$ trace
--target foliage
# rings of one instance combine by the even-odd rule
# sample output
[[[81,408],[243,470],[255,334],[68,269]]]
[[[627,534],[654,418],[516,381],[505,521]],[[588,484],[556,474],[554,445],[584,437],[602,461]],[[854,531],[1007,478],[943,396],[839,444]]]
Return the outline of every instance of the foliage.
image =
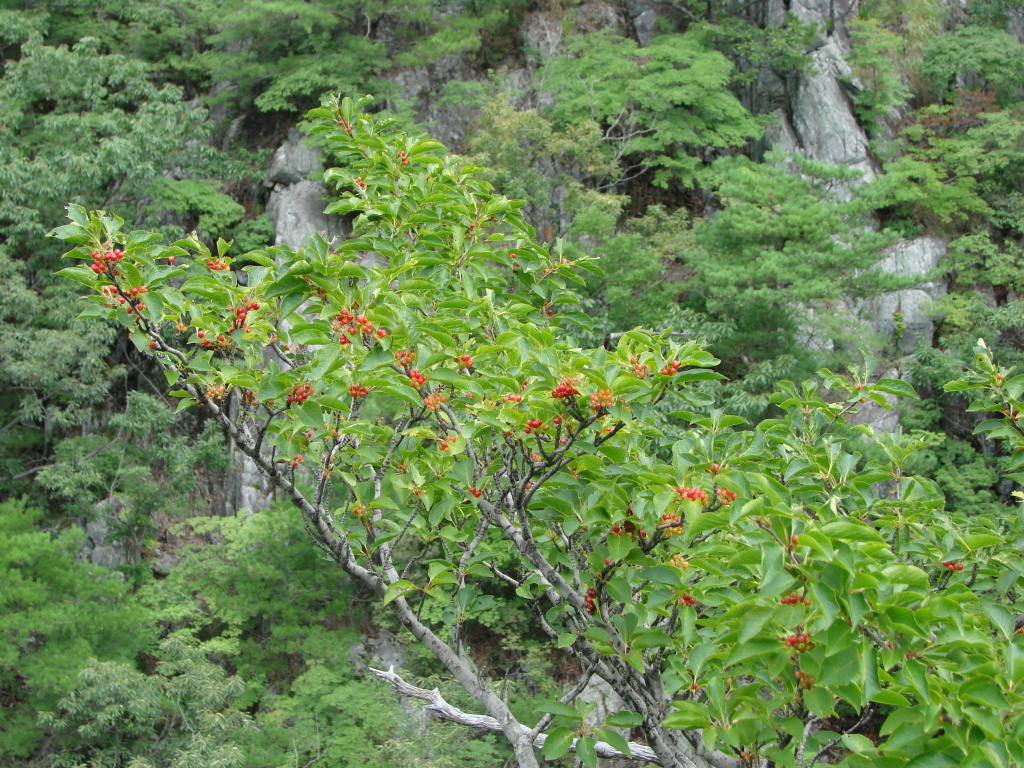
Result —
[[[625,333],[614,349],[578,350],[565,335],[580,314],[547,315],[545,305],[573,306],[569,285],[588,260],[563,258],[535,242],[518,209],[429,139],[401,134],[348,100],[330,102],[311,114],[345,166],[327,172],[344,193],[330,210],[355,214],[354,237],[334,247],[315,237],[296,254],[283,247],[249,255],[244,286],[225,252],[211,253],[195,238],[167,246],[145,232],[126,233],[117,218],[69,206],[71,222],[54,233],[75,246],[68,256],[100,267],[71,267],[62,273],[90,289],[86,315],[114,318],[160,363],[185,407],[204,407],[296,506],[313,539],[355,580],[384,603],[488,713],[498,719],[522,767],[538,764],[518,720],[476,673],[469,622],[489,608],[493,578],[510,585],[531,608],[544,634],[586,673],[597,672],[624,699],[626,708],[603,725],[639,727],[662,764],[674,768],[691,759],[733,766],[761,758],[803,768],[841,747],[847,766],[906,765],[923,760],[995,766],[1024,760],[1023,654],[1013,618],[1019,612],[1021,516],[949,513],[935,483],[905,472],[922,440],[861,430],[861,439],[885,458],[862,463],[858,443],[835,432],[863,401],[888,407],[886,395],[915,396],[904,381],[820,373],[820,381],[782,382],[773,400],[778,415],[749,429],[711,405],[693,383],[714,379],[714,359],[694,341],[678,344],[642,331]],[[819,265],[800,281],[772,267],[760,279],[797,299],[834,295],[834,287],[807,285],[818,273],[860,263],[858,247],[834,240],[832,224],[852,225],[820,202],[821,187],[806,181],[797,195],[811,215],[789,211],[788,199],[744,198],[741,178],[757,184],[755,171],[736,163],[736,216],[713,233],[743,258],[739,222],[755,221],[778,258],[792,257],[787,238],[820,227]],[[571,695],[547,705],[545,757],[554,759],[571,747],[592,766],[597,738],[628,752],[626,741],[609,728],[587,726]],[[1024,381],[982,371],[964,385],[1008,394],[989,408],[1014,414]],[[670,392],[692,408],[675,413],[688,427],[668,433],[656,406]],[[1008,421],[995,418],[989,437],[1021,439]],[[873,718],[884,718],[873,740],[858,732]],[[430,599],[444,607],[439,616],[419,610]],[[383,260],[369,267],[358,259],[366,250]],[[747,289],[775,300],[747,276]],[[838,176],[807,164],[824,181]]]
[[[53,755],[49,763],[57,768],[84,768],[88,766],[147,768],[179,768],[207,766],[238,768],[247,764],[236,740],[252,725],[250,716],[233,705],[244,686],[237,676],[227,676],[222,668],[210,662],[199,650],[173,637],[160,642],[156,674],[147,675],[124,663],[93,661],[79,673],[77,686],[58,703],[54,711],[41,714],[40,721],[54,736]]]
[[[226,460],[222,437],[211,422],[197,429],[167,408],[165,401],[138,391],[129,392],[125,413],[111,416],[109,436],[97,430],[85,436],[65,438],[55,449],[51,462],[37,474],[37,483],[49,492],[53,513],[59,509],[73,517],[93,517],[98,502],[116,498],[117,513],[109,519],[111,539],[124,545],[129,563],[139,563],[146,554],[152,554],[156,534],[188,514],[199,503],[208,503],[214,487],[220,483]]]
[[[370,617],[357,609],[359,594],[337,569],[329,568],[290,507],[279,503],[257,514],[193,519],[179,526],[176,533],[187,544],[176,551],[182,560],[164,579],[147,584],[139,593],[139,601],[153,611],[160,625],[177,628],[174,634],[236,671],[235,707],[254,712],[253,728],[235,740],[247,757],[247,764],[271,765],[296,752],[306,760],[319,756],[334,763],[357,763],[382,767],[397,763],[399,752],[410,766],[425,766],[443,754],[453,766],[473,763],[483,745],[470,740],[471,734],[426,725],[409,733],[404,732],[402,710],[395,700],[381,696],[379,686],[361,675],[352,658],[361,639],[355,628],[366,625]]]
[[[859,81],[860,88],[855,93],[855,110],[861,123],[870,134],[877,133],[881,120],[892,115],[895,110],[905,105],[912,94],[897,63],[905,47],[905,42],[901,37],[870,20],[852,20],[848,26],[853,40],[849,63]]]
[[[162,177],[156,180],[148,187],[149,194],[153,197],[155,209],[187,215],[185,229],[199,228],[207,238],[215,238],[226,233],[231,226],[244,216],[246,210],[230,197],[219,191],[222,185],[218,180],[183,179],[179,180]]]
[[[906,41],[905,58],[904,64],[916,71],[922,61],[922,48],[941,34],[942,29],[949,13],[949,6],[942,0],[867,0],[859,6],[859,18],[878,22],[886,29],[897,34]]]
[[[546,63],[544,86],[556,99],[550,111],[556,125],[575,125],[587,120],[601,124],[611,157],[624,159],[630,166],[654,169],[654,183],[664,186],[673,181],[687,186],[699,178],[706,157],[711,151],[733,149],[762,134],[761,122],[750,116],[729,90],[734,68],[725,56],[709,48],[698,33],[658,36],[641,50],[632,40],[601,31],[575,37],[566,42],[565,52]]]
[[[887,279],[874,270],[880,250],[887,244],[887,237],[868,229],[862,202],[856,197],[845,203],[835,199],[845,185],[853,184],[858,174],[848,169],[829,167],[794,155],[793,161],[802,175],[790,174],[781,155],[769,155],[761,165],[740,157],[722,159],[715,164],[722,210],[696,228],[696,248],[684,256],[695,274],[688,284],[689,304],[714,319],[731,318],[736,330],[716,346],[726,358],[764,361],[808,348],[801,336],[825,327],[820,318],[843,297],[863,295],[881,289]]]
[[[599,125],[590,119],[569,125],[559,132],[537,109],[516,109],[507,93],[484,104],[479,114],[479,128],[470,142],[470,160],[485,167],[487,180],[504,194],[527,200],[522,212],[544,239],[549,241],[566,234],[575,214],[586,212],[595,207],[601,211],[615,205],[617,213],[622,207],[615,197],[596,191],[611,187],[620,178],[621,170],[611,159],[602,159],[603,135]]]
[[[130,599],[126,584],[107,568],[75,561],[74,554],[82,542],[79,529],[68,529],[55,534],[37,527],[42,513],[17,500],[0,503],[0,633],[5,638],[0,647],[0,697],[6,714],[0,728],[0,753],[7,758],[23,758],[32,754],[43,734],[35,722],[37,711],[50,709],[72,685],[76,675],[91,656],[124,663],[152,646],[154,635],[148,613]]]
[[[940,98],[947,98],[963,87],[985,88],[994,91],[1003,103],[1019,100],[1021,87],[1024,83],[1024,46],[1013,36],[1006,32],[983,26],[970,25],[962,27],[947,35],[936,36],[924,48],[923,73],[938,91]]]
[[[678,331],[693,329],[698,334],[707,336],[709,322],[688,321],[676,300],[686,287],[678,268],[672,272],[679,255],[693,247],[689,218],[684,211],[670,212],[660,206],[651,206],[643,217],[628,219],[622,227],[617,226],[621,204],[602,208],[592,202],[577,214],[570,231],[580,244],[576,247],[589,251],[602,265],[602,274],[591,276],[582,292],[594,302],[588,311],[595,317],[595,327],[601,337],[608,333],[619,332],[638,326],[650,329],[672,328]]]
[[[768,69],[780,75],[788,76],[795,72],[807,71],[813,62],[807,52],[819,38],[821,31],[816,25],[802,23],[793,13],[787,13],[783,23],[759,27],[736,15],[726,14],[719,15],[714,22],[705,22],[701,30],[720,52],[736,61],[740,71],[736,76],[737,81],[747,83],[755,82],[760,69]]]

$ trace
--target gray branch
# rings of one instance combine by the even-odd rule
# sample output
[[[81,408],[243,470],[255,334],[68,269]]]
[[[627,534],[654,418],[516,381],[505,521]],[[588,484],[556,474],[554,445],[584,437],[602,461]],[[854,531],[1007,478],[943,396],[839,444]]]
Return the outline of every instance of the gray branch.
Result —
[[[463,712],[444,701],[438,689],[428,690],[411,685],[398,676],[392,667],[387,671],[372,669],[370,671],[393,685],[395,692],[401,695],[430,702],[424,709],[435,713],[442,719],[475,728],[500,732],[504,730],[494,717]],[[650,747],[633,742],[629,743],[630,755],[625,754],[605,742],[598,741],[595,745],[597,755],[604,758],[630,758],[647,762],[658,762],[658,758]],[[536,734],[533,742],[534,748],[541,749],[547,738],[547,734]],[[520,725],[526,735],[531,735],[531,729],[524,725]],[[572,749],[576,749],[574,740]]]

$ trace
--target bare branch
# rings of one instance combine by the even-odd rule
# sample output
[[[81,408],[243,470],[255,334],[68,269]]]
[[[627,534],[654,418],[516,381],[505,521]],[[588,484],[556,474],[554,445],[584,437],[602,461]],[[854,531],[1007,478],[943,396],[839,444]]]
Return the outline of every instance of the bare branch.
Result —
[[[397,694],[429,702],[425,709],[435,713],[442,719],[464,725],[485,730],[501,732],[502,728],[496,719],[488,716],[466,713],[445,702],[438,689],[429,690],[416,687],[404,681],[391,667],[387,671],[371,669],[374,674],[392,684]],[[653,750],[645,745],[629,742],[630,755],[625,754],[606,743],[597,741],[594,749],[601,758],[628,758],[656,763],[658,759]],[[547,738],[547,734],[536,734],[533,742],[534,748],[541,749]],[[530,735],[532,730],[525,725],[519,724],[525,734]]]

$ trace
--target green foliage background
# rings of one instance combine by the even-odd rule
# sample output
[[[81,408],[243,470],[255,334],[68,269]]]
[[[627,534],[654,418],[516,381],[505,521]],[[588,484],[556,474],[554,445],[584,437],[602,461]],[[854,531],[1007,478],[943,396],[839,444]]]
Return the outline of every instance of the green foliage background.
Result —
[[[730,380],[706,385],[707,395],[748,419],[774,414],[769,396],[779,379],[798,379],[822,365],[856,369],[864,351],[910,375],[923,401],[903,410],[903,425],[927,436],[908,469],[934,479],[955,512],[997,518],[1014,514],[1016,481],[1003,478],[1013,457],[981,435],[962,395],[942,388],[968,365],[982,336],[1005,366],[1022,363],[1021,268],[1024,264],[1024,47],[1008,30],[1010,3],[974,0],[959,14],[937,0],[865,2],[850,20],[853,103],[884,172],[840,204],[831,195],[850,172],[760,151],[767,116],[751,113],[760,72],[792,77],[811,68],[808,50],[825,31],[790,19],[765,29],[742,3],[684,3],[685,12],[660,18],[659,35],[644,47],[621,29],[600,27],[582,6],[541,5],[562,41],[552,52],[526,50],[521,24],[533,6],[514,0],[460,4],[347,0],[55,2],[0,1],[0,600],[0,763],[16,765],[284,765],[320,757],[323,765],[500,765],[508,753],[501,741],[425,722],[407,731],[400,708],[350,660],[349,648],[382,632],[402,632],[325,563],[282,501],[260,514],[223,516],[233,463],[222,436],[194,411],[174,415],[162,378],[114,325],[78,320],[77,287],[56,277],[61,246],[44,235],[62,222],[66,202],[115,211],[130,222],[177,237],[195,229],[204,241],[233,240],[238,253],[271,241],[262,179],[269,153],[326,93],[376,92],[407,122],[421,105],[406,101],[392,76],[403,67],[453,65],[437,101],[469,116],[461,154],[479,163],[499,192],[526,200],[529,223],[568,258],[596,255],[604,268],[581,288],[591,324],[576,336],[593,345],[635,326],[673,330],[708,341]],[[871,270],[881,249],[898,238],[922,233],[951,241],[942,270],[950,291],[935,307],[935,336],[905,360],[895,339],[873,339],[835,310],[843,297],[870,296],[893,286]],[[523,714],[560,685],[559,671],[511,594],[495,591],[496,606],[475,627],[494,654],[486,669]],[[77,560],[84,525],[111,496],[120,501],[110,534],[126,554],[114,569]],[[805,307],[812,305],[832,352],[813,351],[806,343]],[[438,675],[437,664],[406,649],[422,679]],[[177,564],[169,572],[151,567],[164,556]]]

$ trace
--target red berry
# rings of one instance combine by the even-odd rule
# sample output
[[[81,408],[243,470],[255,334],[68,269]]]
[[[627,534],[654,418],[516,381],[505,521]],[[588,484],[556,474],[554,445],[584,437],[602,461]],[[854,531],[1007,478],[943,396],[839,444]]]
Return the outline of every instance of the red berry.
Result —
[[[606,558],[605,561],[604,560],[606,566],[608,566],[612,565],[613,561],[609,558]]]

